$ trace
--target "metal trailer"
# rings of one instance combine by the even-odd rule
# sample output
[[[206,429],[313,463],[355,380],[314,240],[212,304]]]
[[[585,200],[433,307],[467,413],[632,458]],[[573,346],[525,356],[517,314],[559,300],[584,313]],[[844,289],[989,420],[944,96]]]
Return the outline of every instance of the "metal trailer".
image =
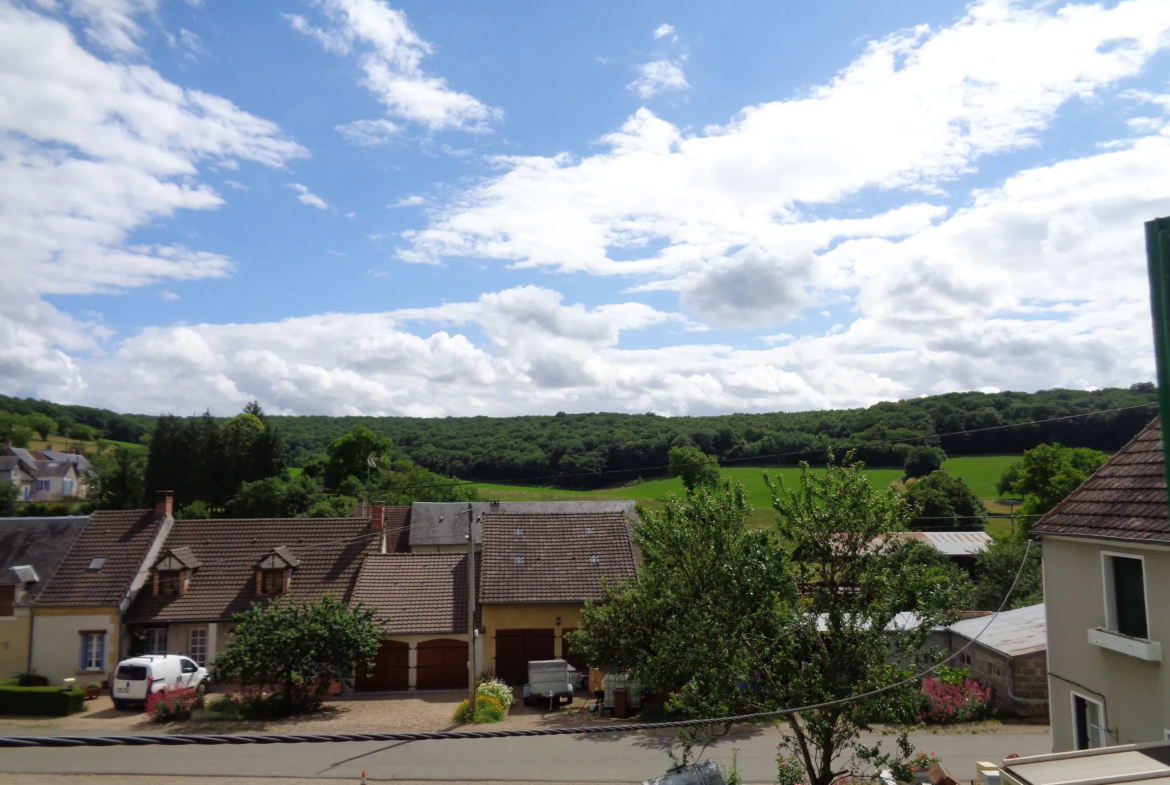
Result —
[[[573,696],[570,674],[571,667],[568,662],[562,659],[528,661],[528,681],[524,689],[524,705],[530,705],[537,700],[548,700],[550,709],[559,708],[562,698],[567,698],[571,704]]]

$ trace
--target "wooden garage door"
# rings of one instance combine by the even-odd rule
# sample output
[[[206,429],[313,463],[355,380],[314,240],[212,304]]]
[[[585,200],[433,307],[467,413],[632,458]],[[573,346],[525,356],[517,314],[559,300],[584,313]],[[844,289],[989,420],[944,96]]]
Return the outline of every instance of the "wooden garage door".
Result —
[[[555,629],[519,629],[497,630],[495,636],[496,651],[495,662],[496,676],[513,685],[523,685],[527,680],[527,662],[534,660],[546,660],[555,658]]]
[[[468,684],[468,645],[466,641],[451,639],[435,639],[418,643],[417,650],[416,684],[419,689],[450,689],[466,688]]]
[[[358,691],[406,690],[409,686],[409,646],[406,642],[386,640],[380,643],[372,672],[368,675],[359,673],[355,681],[355,686]]]
[[[564,659],[571,665],[580,671],[587,671],[588,669],[584,659],[582,656],[570,653],[570,647],[569,640],[566,636],[570,633],[576,632],[576,628],[562,628],[562,659]]]

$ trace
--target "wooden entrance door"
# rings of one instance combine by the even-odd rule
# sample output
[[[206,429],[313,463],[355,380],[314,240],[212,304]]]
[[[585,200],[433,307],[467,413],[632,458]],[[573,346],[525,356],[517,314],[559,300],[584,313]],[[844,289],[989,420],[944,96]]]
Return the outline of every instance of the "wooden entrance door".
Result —
[[[417,649],[416,684],[419,689],[451,689],[466,688],[468,684],[468,645],[466,641],[451,639],[434,639],[419,643]]]
[[[527,680],[527,662],[535,660],[547,660],[555,658],[555,628],[546,629],[498,629],[495,634],[496,653],[495,660],[496,675],[510,685],[523,685]]]
[[[380,643],[372,672],[368,675],[359,673],[355,680],[355,686],[358,691],[374,691],[405,690],[409,688],[409,644],[399,641],[384,640]]]

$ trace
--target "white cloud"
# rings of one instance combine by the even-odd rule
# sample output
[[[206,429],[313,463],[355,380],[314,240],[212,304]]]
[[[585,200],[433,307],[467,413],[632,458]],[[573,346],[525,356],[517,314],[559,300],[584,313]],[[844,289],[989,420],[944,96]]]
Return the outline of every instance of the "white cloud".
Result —
[[[290,183],[285,186],[298,192],[298,201],[312,207],[323,210],[331,209],[329,204],[324,200],[311,192],[307,186],[297,183]]]
[[[234,180],[225,180],[223,184],[236,190],[240,190],[244,191],[249,190],[248,186],[244,184]]]
[[[639,66],[639,77],[626,86],[627,88],[636,91],[644,100],[660,92],[684,90],[690,87],[681,68],[668,60],[662,59],[645,63]]]
[[[653,32],[654,39],[659,39],[671,35],[675,33],[675,29],[672,25],[665,23],[659,25]]]
[[[385,144],[401,133],[401,127],[387,120],[382,119],[372,120],[367,119],[334,126],[334,130],[338,131],[351,144],[370,147]]]
[[[301,15],[285,15],[294,29],[312,37],[329,51],[338,55],[357,53],[364,76],[363,83],[381,102],[391,116],[418,123],[432,131],[458,129],[479,132],[489,132],[491,122],[503,118],[502,110],[488,106],[470,94],[452,90],[445,78],[429,76],[421,69],[422,58],[433,53],[433,47],[411,28],[404,13],[379,0],[316,0],[315,5],[323,11],[329,22],[328,28],[316,27]]]
[[[412,195],[410,196],[401,198],[397,202],[387,205],[387,207],[392,209],[396,208],[411,207],[415,207],[424,205],[428,202],[425,198],[419,195]]]
[[[87,38],[109,51],[126,54],[139,53],[141,49],[136,40],[145,33],[136,20],[138,16],[157,13],[157,0],[64,0],[64,5],[72,17],[83,19]],[[50,8],[56,7],[53,0],[37,0],[41,5]]]
[[[158,292],[158,296],[165,300],[170,301],[174,301],[180,299],[179,295],[171,291],[167,290],[163,290]]]

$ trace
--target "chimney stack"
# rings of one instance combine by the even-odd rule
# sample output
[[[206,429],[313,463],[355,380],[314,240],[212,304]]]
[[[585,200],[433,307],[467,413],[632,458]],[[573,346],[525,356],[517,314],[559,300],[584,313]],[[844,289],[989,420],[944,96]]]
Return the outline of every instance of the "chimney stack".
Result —
[[[370,531],[383,531],[385,522],[385,502],[372,502],[369,508],[369,515],[371,522]]]
[[[173,491],[166,490],[156,492],[155,512],[158,516],[171,516],[173,513]]]

